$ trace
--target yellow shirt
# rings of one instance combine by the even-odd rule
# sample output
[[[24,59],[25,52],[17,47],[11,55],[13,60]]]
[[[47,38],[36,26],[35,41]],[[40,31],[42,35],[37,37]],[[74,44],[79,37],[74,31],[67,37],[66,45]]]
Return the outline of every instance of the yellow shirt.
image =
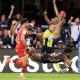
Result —
[[[43,45],[46,45],[48,47],[52,47],[53,43],[54,34],[48,29],[44,32],[44,35],[42,35],[49,38],[47,38],[43,39]],[[52,37],[52,39],[48,39],[50,38],[48,37]]]

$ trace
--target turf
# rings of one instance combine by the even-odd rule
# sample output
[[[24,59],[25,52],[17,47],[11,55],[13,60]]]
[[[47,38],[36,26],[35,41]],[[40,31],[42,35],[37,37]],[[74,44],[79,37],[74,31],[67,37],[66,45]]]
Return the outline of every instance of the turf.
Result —
[[[25,80],[80,80],[80,74],[64,74],[60,73],[62,74],[50,73],[26,73],[25,76],[26,74],[26,79]],[[0,73],[0,80],[24,80],[22,79],[18,78],[19,73]]]

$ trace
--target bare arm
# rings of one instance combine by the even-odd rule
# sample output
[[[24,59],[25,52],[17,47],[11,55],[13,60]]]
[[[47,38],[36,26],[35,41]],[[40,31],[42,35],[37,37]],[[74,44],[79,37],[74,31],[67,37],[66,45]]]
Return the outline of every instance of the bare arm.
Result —
[[[10,34],[12,35],[16,35],[15,31],[17,23],[15,20],[13,21],[12,22],[10,30]]]
[[[71,23],[73,19],[72,15],[70,19],[68,22],[68,24],[72,24]]]
[[[45,9],[44,16],[45,20],[49,25],[51,22],[49,18],[48,18],[46,10]]]
[[[53,0],[54,11],[55,11],[57,17],[59,17],[59,12],[56,4],[56,0]]]
[[[14,9],[14,5],[11,5],[11,9],[10,13],[8,17],[8,19],[11,19]]]

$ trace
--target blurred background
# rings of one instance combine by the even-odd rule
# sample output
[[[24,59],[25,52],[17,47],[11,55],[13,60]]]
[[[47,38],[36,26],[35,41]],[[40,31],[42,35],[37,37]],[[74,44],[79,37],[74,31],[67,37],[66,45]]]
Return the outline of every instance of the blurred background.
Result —
[[[10,38],[11,36],[10,40],[11,39],[9,42],[11,41],[11,44],[10,45],[14,44],[13,41],[14,43],[15,39],[14,40],[12,35],[14,35],[13,33],[14,31],[15,30],[10,27],[12,26],[11,23],[12,25],[15,21],[13,20],[17,20],[16,21],[17,24],[18,22],[22,17],[24,18],[28,18],[29,22],[34,25],[37,27],[35,28],[37,28],[35,32],[36,32],[37,33],[36,31],[40,31],[41,29],[41,33],[42,32],[46,31],[43,29],[48,26],[44,18],[44,12],[46,9],[47,13],[48,16],[50,20],[51,19],[56,16],[54,10],[53,4],[53,0],[6,0],[8,1],[4,0],[0,0],[0,18],[4,18],[3,19],[3,22],[2,19],[0,21],[0,26],[2,26],[3,28],[3,23],[4,25],[4,29],[0,28],[0,35],[1,35],[0,39],[2,39],[3,31],[4,31],[4,33],[5,35],[5,32],[11,35]],[[62,43],[63,42],[65,46],[67,41],[67,40],[71,41],[69,40],[71,39],[67,39],[71,36],[70,34],[72,33],[71,30],[72,30],[67,23],[71,16],[75,17],[74,18],[74,19],[78,17],[79,19],[80,17],[80,0],[56,0],[56,4],[59,11],[59,13],[62,9],[63,10],[66,12],[66,22],[64,26],[63,28],[62,26],[61,34],[61,38],[62,42],[59,43]],[[8,20],[8,16],[11,10],[12,10],[12,14]],[[7,25],[7,27],[6,27],[8,31],[5,31],[3,30],[5,30],[5,26]],[[18,19],[19,18],[13,19],[15,18],[12,18],[16,16],[20,18]],[[71,46],[74,46],[74,44],[72,44],[73,39],[71,42]],[[75,31],[73,29],[73,31],[75,35]],[[80,31],[76,31],[76,33],[78,32]],[[11,32],[11,34],[9,33],[7,32]],[[5,40],[3,43],[4,45]],[[12,7],[10,6],[13,5]],[[5,17],[5,21],[4,19]],[[69,37],[67,36],[69,35]],[[2,42],[1,43],[2,45]]]
[[[3,13],[8,15],[10,10],[10,5],[12,5],[12,3],[15,7],[14,15],[16,12],[16,11],[20,11],[23,15],[25,17],[29,17],[29,19],[33,19],[34,18],[35,19],[39,17],[40,15],[42,19],[43,15],[43,11],[46,9],[48,13],[49,17],[51,17],[55,15],[54,12],[53,7],[52,0],[6,0],[8,1],[4,0],[0,0],[0,15],[3,14]],[[59,10],[63,10],[62,9],[66,11],[67,12],[67,16],[69,16],[66,18],[70,18],[71,15],[77,17],[75,16],[79,16],[80,17],[79,13],[80,15],[80,4],[79,6],[80,0],[75,1],[77,0],[66,0],[68,1],[64,0],[57,0],[57,5],[59,9]]]

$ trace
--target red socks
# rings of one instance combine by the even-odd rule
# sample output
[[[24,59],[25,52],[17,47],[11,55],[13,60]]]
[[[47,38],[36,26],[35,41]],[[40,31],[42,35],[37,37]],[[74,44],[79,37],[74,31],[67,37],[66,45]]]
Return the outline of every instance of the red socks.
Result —
[[[13,60],[13,63],[17,64],[15,65],[23,66],[23,62],[21,62],[17,60]]]
[[[13,63],[17,64],[15,65],[23,66],[22,69],[22,71],[20,72],[24,73],[25,72],[28,65],[27,63],[24,67],[23,64],[23,63],[17,60],[13,60]]]
[[[26,65],[22,67],[22,71],[20,72],[24,73],[25,72],[28,65],[27,63]]]

